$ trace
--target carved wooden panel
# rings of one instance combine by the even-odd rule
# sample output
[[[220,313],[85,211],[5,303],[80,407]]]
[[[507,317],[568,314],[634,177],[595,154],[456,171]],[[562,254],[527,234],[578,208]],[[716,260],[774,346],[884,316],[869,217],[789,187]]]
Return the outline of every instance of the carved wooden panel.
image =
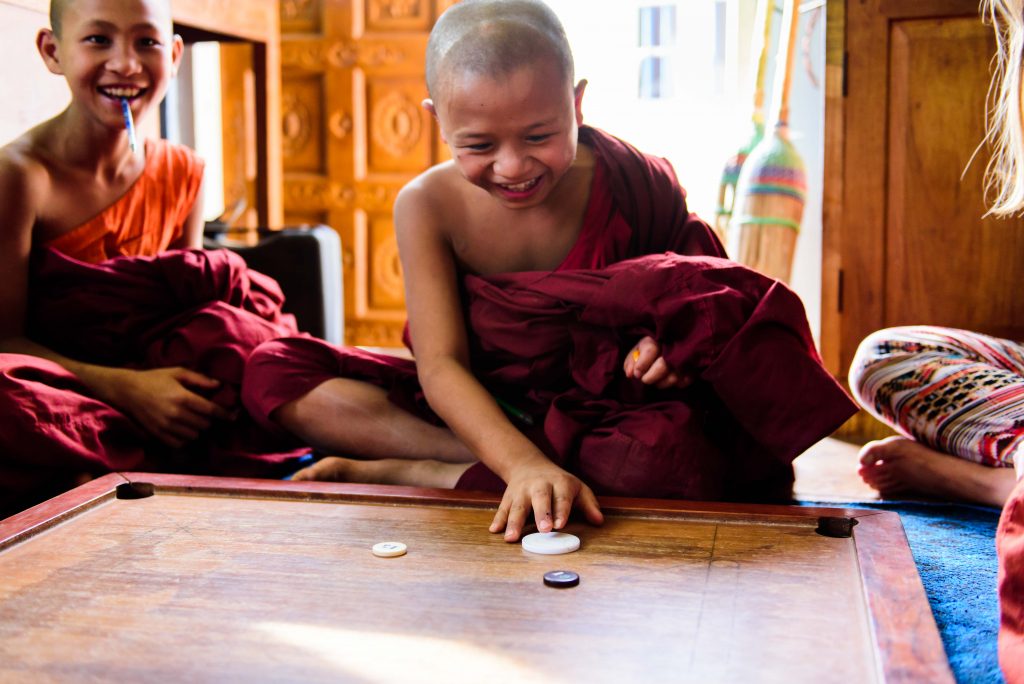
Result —
[[[367,174],[400,173],[415,175],[433,162],[429,119],[421,105],[423,97],[421,84],[412,79],[373,79],[366,94],[368,106]]]
[[[323,78],[318,75],[288,79],[282,86],[282,149],[285,173],[304,173],[325,174],[327,166],[323,138],[325,131],[322,124],[324,108]]]
[[[259,224],[258,209],[256,131],[256,115],[255,77],[252,67],[252,45],[245,43],[223,43],[220,48],[222,116],[223,177],[225,214],[233,215],[237,206],[241,218],[232,222],[232,228],[255,229]]]
[[[305,33],[318,33],[321,29],[319,3],[314,0],[281,0],[280,6],[282,34]]]
[[[452,4],[452,0],[284,0],[281,5],[283,86],[282,127],[285,176],[284,199],[286,219],[297,222],[313,220],[331,225],[341,237],[344,267],[346,344],[373,346],[401,346],[401,331],[406,317],[403,286],[392,220],[392,207],[397,192],[409,179],[448,156],[433,120],[419,104],[426,96],[423,61],[428,33],[438,14]]]
[[[366,25],[368,31],[410,31],[429,32],[433,19],[429,0],[365,0]]]

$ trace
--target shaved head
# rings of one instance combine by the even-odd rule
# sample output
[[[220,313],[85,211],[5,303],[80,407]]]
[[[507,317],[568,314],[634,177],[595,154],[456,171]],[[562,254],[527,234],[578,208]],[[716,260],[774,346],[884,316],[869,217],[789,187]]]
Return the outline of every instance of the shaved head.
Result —
[[[491,77],[502,76],[542,59],[548,59],[557,64],[564,77],[564,81],[571,89],[574,77],[573,57],[563,27],[555,14],[547,5],[537,0],[463,0],[443,13],[432,30],[428,43],[426,59],[426,80],[430,96],[435,102],[444,95],[445,88],[452,75],[466,73]]]
[[[67,4],[73,0],[51,0],[50,4],[49,15],[50,23],[54,34],[59,38],[61,35],[61,20]]]
[[[59,39],[62,35],[62,21],[67,9],[74,4],[75,0],[50,0],[49,15],[50,25],[54,35]],[[170,0],[150,0],[161,4],[166,5],[168,9],[168,17],[170,17]]]

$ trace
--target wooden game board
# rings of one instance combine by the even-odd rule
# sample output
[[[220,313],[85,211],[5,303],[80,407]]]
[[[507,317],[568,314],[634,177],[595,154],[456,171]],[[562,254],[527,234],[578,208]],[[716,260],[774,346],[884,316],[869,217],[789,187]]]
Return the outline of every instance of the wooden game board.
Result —
[[[567,529],[582,539],[580,551],[562,556],[537,556],[486,531],[498,499],[488,495],[408,488],[124,473],[108,475],[0,523],[0,680],[403,682],[787,682],[954,681],[897,514],[867,510],[602,499],[608,522],[600,528],[573,521]],[[555,568],[579,573],[579,586],[561,589],[544,586],[542,576]],[[409,545],[406,556],[379,559],[369,551],[374,543],[393,540]]]

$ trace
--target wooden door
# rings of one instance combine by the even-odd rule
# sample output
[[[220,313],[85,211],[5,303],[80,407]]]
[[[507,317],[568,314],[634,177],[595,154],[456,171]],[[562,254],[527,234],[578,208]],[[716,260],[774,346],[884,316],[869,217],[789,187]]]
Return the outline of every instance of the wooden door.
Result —
[[[429,31],[438,15],[455,0],[283,0],[281,7],[282,45],[282,116],[285,222],[291,224],[310,222],[330,224],[341,236],[344,268],[346,344],[389,347],[400,346],[405,314],[403,282],[392,222],[392,207],[397,191],[414,176],[446,157],[433,120],[420,106],[427,94],[424,79],[424,54]]]
[[[829,0],[823,277],[822,350],[828,369],[844,379],[859,341],[878,328],[909,324],[929,324],[963,328],[1024,340],[1024,300],[1013,281],[1024,269],[1024,221],[985,218],[983,176],[990,154],[985,146],[972,158],[984,138],[985,104],[994,47],[991,27],[982,24],[976,0]]]

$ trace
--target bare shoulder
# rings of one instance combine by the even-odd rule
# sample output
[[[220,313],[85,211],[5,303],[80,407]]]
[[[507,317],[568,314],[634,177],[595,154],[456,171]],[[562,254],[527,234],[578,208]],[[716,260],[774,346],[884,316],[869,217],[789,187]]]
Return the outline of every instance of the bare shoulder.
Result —
[[[29,228],[34,221],[36,210],[44,203],[50,177],[49,170],[30,131],[0,148],[0,208],[8,220],[4,223],[18,225],[23,224],[26,219],[30,219]]]
[[[446,162],[432,167],[419,175],[406,184],[397,195],[394,208],[395,226],[399,236],[410,231],[421,232],[425,230],[443,232],[445,225],[452,225],[451,219],[461,214],[465,203],[461,186],[464,182],[452,162]]]

